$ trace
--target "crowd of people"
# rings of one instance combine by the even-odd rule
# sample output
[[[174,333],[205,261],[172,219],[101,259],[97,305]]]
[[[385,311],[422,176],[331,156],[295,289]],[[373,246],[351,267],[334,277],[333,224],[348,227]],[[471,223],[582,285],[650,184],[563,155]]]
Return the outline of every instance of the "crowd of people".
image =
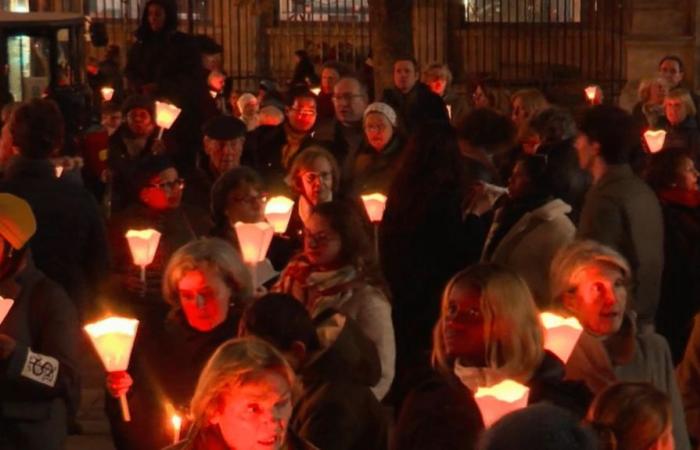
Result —
[[[65,117],[50,98],[3,106],[0,158],[0,297],[15,300],[4,319],[0,314],[0,450],[63,449],[68,432],[79,432],[80,357],[90,346],[80,327],[110,314],[136,318],[140,322],[128,370],[106,374],[105,409],[116,449],[286,449],[357,450],[546,449],[688,450],[700,447],[700,219],[698,98],[683,85],[683,61],[672,55],[659,62],[659,75],[642,81],[632,114],[597,97],[581,109],[551,104],[543,93],[531,87],[509,95],[492,81],[477,82],[469,99],[453,91],[451,73],[445,64],[420,65],[411,55],[393,61],[393,86],[374,99],[365,79],[335,61],[324,62],[319,74],[306,51],[297,52],[298,67],[285,90],[264,81],[257,92],[236,92],[218,67],[205,67],[201,42],[177,30],[177,14],[169,0],[149,0],[116,97],[101,105],[101,123],[86,130],[75,145],[82,153],[65,155]],[[235,224],[264,222],[268,197],[282,195],[294,200],[288,228],[272,238],[266,261],[253,268],[244,262]],[[529,388],[528,405],[490,424],[478,404],[477,390],[511,380]],[[566,360],[547,350],[542,311],[576,318],[583,330]],[[125,232],[150,227],[162,235],[152,262],[144,269],[133,265]],[[183,110],[173,126],[164,132],[157,126],[155,100],[167,100]],[[378,191],[388,197],[382,221],[372,223],[360,197]],[[666,130],[664,147],[653,151],[642,136],[643,130]],[[177,411],[185,421],[174,441],[169,417]],[[128,398],[132,420],[123,420],[120,398]]]

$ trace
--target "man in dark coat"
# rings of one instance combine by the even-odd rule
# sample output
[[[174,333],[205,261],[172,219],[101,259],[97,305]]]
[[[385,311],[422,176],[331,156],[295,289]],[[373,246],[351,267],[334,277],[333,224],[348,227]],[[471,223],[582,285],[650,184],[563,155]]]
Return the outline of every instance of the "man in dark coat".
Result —
[[[638,328],[642,331],[653,325],[660,294],[664,254],[663,245],[664,237],[662,213],[658,199],[650,187],[634,174],[629,164],[633,143],[638,141],[632,117],[624,111],[614,106],[599,105],[586,111],[580,126],[580,132],[575,144],[580,166],[591,173],[594,182],[586,195],[579,223],[577,237],[584,239],[593,239],[618,251],[627,259],[632,269],[632,309],[638,313]]]
[[[385,90],[382,96],[382,101],[392,106],[399,116],[399,125],[402,130],[410,132],[419,125],[432,120],[444,121],[449,123],[449,117],[445,103],[439,96],[435,94],[423,83],[419,81],[420,74],[417,61],[413,57],[399,58],[394,63],[393,70],[394,88]]]
[[[268,294],[257,301],[245,312],[241,328],[244,334],[252,334],[269,342],[281,351],[302,381],[303,393],[295,406],[290,426],[297,434],[319,448],[326,450],[383,450],[387,448],[387,424],[380,404],[369,388],[379,381],[381,370],[376,347],[361,331],[358,325],[351,319],[331,309],[324,311],[312,321],[304,306],[291,296],[284,294]]]
[[[12,193],[25,199],[31,206],[38,224],[38,231],[31,243],[31,248],[37,267],[53,280],[59,283],[77,305],[79,313],[84,317],[93,306],[100,284],[106,279],[109,263],[106,235],[96,202],[91,194],[80,186],[56,176],[55,168],[48,158],[59,148],[63,138],[63,117],[53,101],[36,99],[19,107],[14,113],[10,126],[13,143],[19,154],[10,161],[0,191]]]

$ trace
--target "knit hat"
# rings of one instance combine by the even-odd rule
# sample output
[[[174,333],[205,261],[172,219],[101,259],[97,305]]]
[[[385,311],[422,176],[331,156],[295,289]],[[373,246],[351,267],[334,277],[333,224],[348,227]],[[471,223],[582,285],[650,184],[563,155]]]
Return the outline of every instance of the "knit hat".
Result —
[[[203,134],[211,139],[222,140],[231,140],[236,138],[243,137],[246,133],[246,125],[241,120],[234,117],[221,115],[222,116],[216,116],[210,119],[203,125],[202,130]]]
[[[377,112],[383,114],[389,121],[393,127],[397,127],[397,118],[396,113],[393,108],[389,105],[385,103],[381,102],[374,102],[367,106],[364,112],[363,117],[363,122],[369,113]]]
[[[25,246],[25,245],[34,234],[36,230],[36,222],[35,217],[28,203],[24,200],[11,194],[4,193],[0,193],[0,234],[14,249],[18,250]]]

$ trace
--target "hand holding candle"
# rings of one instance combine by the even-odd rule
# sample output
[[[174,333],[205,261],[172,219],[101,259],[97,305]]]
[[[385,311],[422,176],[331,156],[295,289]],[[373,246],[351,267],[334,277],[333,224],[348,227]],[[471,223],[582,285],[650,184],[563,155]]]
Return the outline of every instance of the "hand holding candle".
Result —
[[[101,321],[85,325],[84,329],[87,333],[101,360],[107,372],[125,372],[128,367],[132,349],[138,324],[138,320],[119,317],[109,317]],[[130,421],[130,414],[125,393],[119,396],[124,421]]]
[[[553,353],[566,364],[582,332],[582,327],[579,322],[575,317],[565,318],[549,312],[544,312],[539,315],[545,329],[545,340],[544,347]]]
[[[474,399],[479,407],[484,423],[485,427],[489,427],[505,415],[509,413],[526,407],[529,395],[529,388],[510,379],[507,379],[493,386],[479,388],[474,395]]]

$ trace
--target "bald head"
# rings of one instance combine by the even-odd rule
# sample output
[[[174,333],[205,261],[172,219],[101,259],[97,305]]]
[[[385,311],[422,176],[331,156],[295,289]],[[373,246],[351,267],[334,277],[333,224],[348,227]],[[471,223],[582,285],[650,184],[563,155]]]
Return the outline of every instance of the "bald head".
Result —
[[[335,110],[335,114],[338,121],[345,125],[355,124],[361,122],[364,111],[368,104],[368,99],[366,89],[362,83],[357,78],[351,77],[343,77],[334,86],[333,102]]]

